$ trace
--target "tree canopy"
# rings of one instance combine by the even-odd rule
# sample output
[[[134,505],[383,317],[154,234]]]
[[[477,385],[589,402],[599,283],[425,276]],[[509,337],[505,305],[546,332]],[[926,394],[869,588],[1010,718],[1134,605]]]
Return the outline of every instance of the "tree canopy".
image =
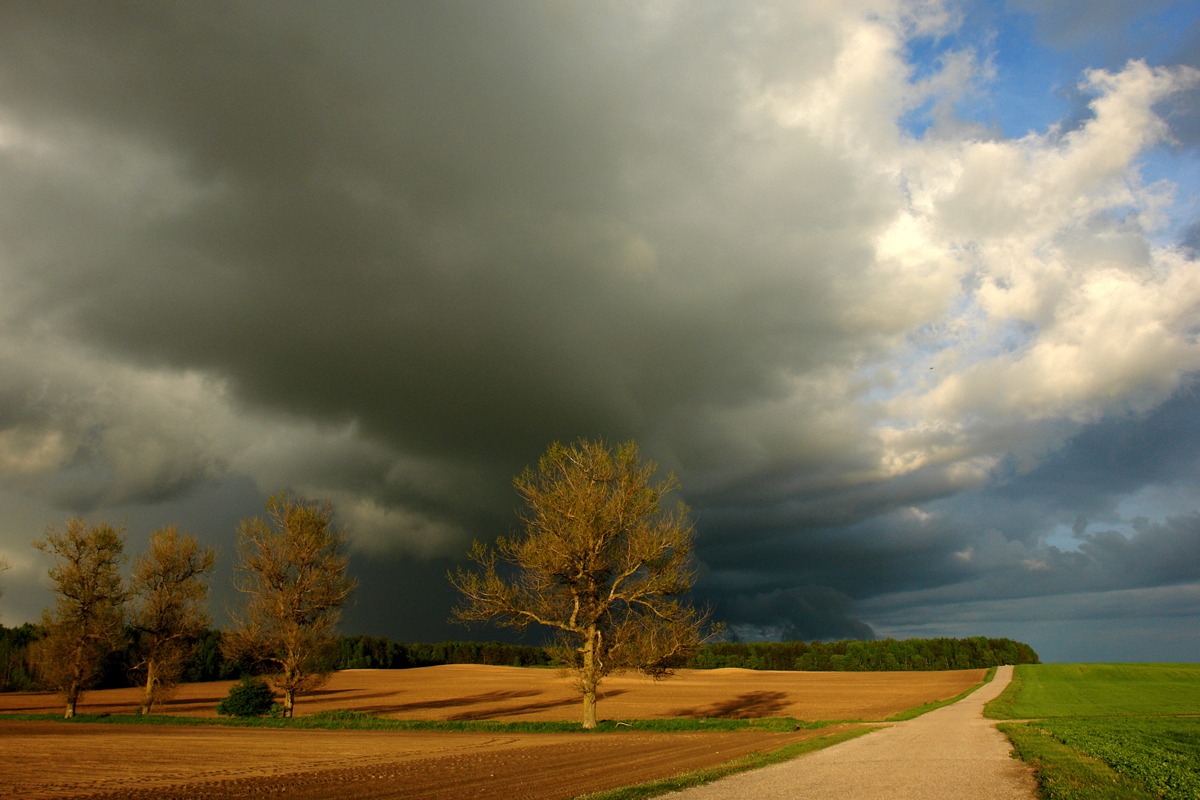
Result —
[[[267,501],[268,518],[255,517],[244,520],[239,529],[237,588],[244,594],[244,609],[231,615],[234,624],[226,640],[227,654],[233,658],[250,658],[274,666],[273,683],[283,694],[283,715],[292,716],[296,696],[321,684],[333,668],[337,639],[335,631],[342,609],[357,584],[347,575],[346,536],[332,526],[332,503],[294,499],[282,493]]]
[[[673,512],[662,511],[664,498],[679,487],[674,475],[653,484],[656,464],[641,462],[636,444],[629,441],[612,451],[601,441],[580,441],[570,447],[555,442],[540,459],[536,470],[527,467],[513,482],[527,508],[521,517],[523,530],[517,536],[497,538],[494,547],[475,541],[471,555],[477,569],[459,569],[448,576],[463,596],[454,613],[461,622],[490,621],[502,626],[521,628],[536,624],[553,630],[558,638],[554,651],[557,661],[574,671],[583,700],[583,726],[596,726],[596,691],[605,675],[633,668],[660,678],[682,663],[705,641],[708,616],[684,600],[694,581],[692,562],[693,527],[681,502]]]
[[[55,595],[55,606],[43,613],[44,637],[36,643],[36,660],[43,684],[62,693],[66,704],[65,717],[74,717],[78,699],[98,678],[104,657],[116,648],[124,632],[124,605],[127,595],[119,570],[125,560],[123,531],[103,523],[91,525],[79,518],[71,518],[64,532],[48,531],[45,538],[34,543],[36,548],[55,557],[55,564],[48,572]]]
[[[206,607],[208,592],[207,576],[215,564],[216,554],[211,547],[201,547],[192,536],[179,532],[175,525],[151,532],[147,553],[135,560],[131,578],[132,602],[129,623],[136,636],[138,658],[134,666],[144,677],[145,692],[141,712],[148,715],[161,695],[175,685],[183,671],[186,659],[194,649],[194,641],[210,623]]]

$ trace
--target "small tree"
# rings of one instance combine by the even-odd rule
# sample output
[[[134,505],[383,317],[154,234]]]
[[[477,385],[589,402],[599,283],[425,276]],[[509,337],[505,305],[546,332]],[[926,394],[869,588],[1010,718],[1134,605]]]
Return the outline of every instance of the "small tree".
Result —
[[[274,705],[273,693],[267,683],[261,679],[251,676],[246,676],[239,683],[232,686],[227,696],[218,705],[216,710],[219,715],[239,717],[253,717],[262,716],[270,712]]]
[[[36,548],[58,559],[49,572],[56,598],[55,608],[43,611],[45,635],[36,645],[40,677],[45,685],[62,693],[66,703],[65,718],[74,717],[79,697],[98,679],[104,657],[115,650],[123,635],[125,588],[118,570],[125,561],[123,531],[103,523],[90,526],[80,518],[68,520],[65,532],[47,531],[45,538],[34,543]]]
[[[527,468],[513,483],[529,509],[522,517],[524,532],[515,538],[498,538],[494,549],[476,541],[471,554],[478,571],[458,569],[448,577],[464,597],[454,612],[459,621],[493,621],[502,626],[523,629],[534,623],[556,631],[555,659],[574,672],[583,701],[583,728],[596,727],[596,691],[606,674],[633,668],[658,678],[668,675],[705,641],[708,617],[680,599],[694,583],[691,559],[693,530],[682,503],[673,514],[659,510],[664,497],[678,487],[673,475],[653,486],[654,463],[640,464],[637,446],[631,441],[610,452],[604,443],[581,441],[569,448],[555,442],[541,458],[536,472]]]
[[[215,551],[209,547],[202,548],[191,535],[179,533],[176,527],[170,526],[152,533],[146,554],[135,560],[131,581],[134,602],[130,617],[130,625],[138,636],[136,651],[139,659],[134,668],[144,675],[144,696],[141,713],[150,714],[155,702],[177,683],[196,639],[210,622],[205,606],[208,595],[207,577],[215,563]]]
[[[233,626],[225,641],[226,656],[234,660],[245,657],[275,665],[272,683],[283,696],[283,716],[292,717],[296,696],[321,684],[332,669],[332,648],[336,646],[335,630],[342,609],[356,585],[347,575],[346,534],[332,529],[332,504],[293,500],[284,494],[272,497],[267,504],[269,519],[249,518],[240,525],[236,586],[246,596],[243,612],[232,614]]]

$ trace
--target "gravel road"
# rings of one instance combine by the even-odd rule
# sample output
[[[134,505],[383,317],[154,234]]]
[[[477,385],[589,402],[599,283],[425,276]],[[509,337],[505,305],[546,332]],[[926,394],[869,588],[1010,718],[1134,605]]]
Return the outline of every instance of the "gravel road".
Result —
[[[981,717],[983,705],[998,695],[1011,680],[1013,667],[1000,667],[994,679],[962,700],[909,721],[892,725],[854,740],[787,762],[669,795],[678,800],[759,800],[848,797],[858,800],[972,800],[1031,800],[1037,796],[1032,773],[1021,761],[1011,757],[1011,745],[994,723]]]

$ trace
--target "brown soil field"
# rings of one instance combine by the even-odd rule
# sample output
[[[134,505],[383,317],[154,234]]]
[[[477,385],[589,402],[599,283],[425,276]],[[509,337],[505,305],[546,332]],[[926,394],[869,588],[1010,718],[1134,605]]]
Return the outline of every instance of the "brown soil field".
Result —
[[[342,800],[374,798],[562,798],[671,775],[831,732],[829,728],[816,731],[655,733],[635,730],[597,734],[510,734],[431,732],[320,731],[14,722],[0,720],[0,753],[5,754],[0,796],[39,798],[245,798],[266,796],[313,800],[335,794]],[[879,720],[912,706],[951,697],[982,681],[984,670],[922,673],[818,673],[687,670],[662,683],[631,675],[608,678],[598,709],[601,719],[629,720],[680,717],[792,717],[807,720]],[[356,709],[401,719],[466,720],[573,720],[579,717],[579,699],[569,679],[552,670],[457,665],[397,671],[353,670],[336,673],[318,692],[298,699],[297,715],[333,709]],[[159,711],[184,716],[211,716],[232,682],[182,685]],[[137,689],[89,691],[79,704],[79,713],[133,713],[138,703]],[[57,713],[62,709],[57,697],[42,693],[0,693],[0,712]]]
[[[0,722],[0,748],[5,754],[0,796],[46,800],[186,800],[276,797],[297,800],[400,798],[507,800],[517,798],[556,800],[672,775],[829,733],[827,729],[789,733],[721,732],[562,734],[505,734],[426,732],[318,731],[172,726],[141,727],[116,725]]]
[[[597,716],[611,720],[718,717],[729,718],[791,717],[802,720],[880,720],[911,707],[954,696],[983,680],[985,670],[926,672],[784,672],[721,669],[715,670],[682,670],[667,680],[657,681],[638,675],[609,676],[602,685]],[[361,710],[396,719],[445,720],[578,720],[581,700],[570,678],[555,670],[471,665],[452,665],[402,670],[348,670],[334,673],[324,687],[297,699],[297,716],[335,709]],[[215,709],[234,681],[182,685],[156,712],[184,716],[216,716]],[[77,706],[80,714],[135,713],[141,700],[138,688],[88,691]],[[57,697],[46,693],[0,693],[0,712],[57,713],[63,708]]]

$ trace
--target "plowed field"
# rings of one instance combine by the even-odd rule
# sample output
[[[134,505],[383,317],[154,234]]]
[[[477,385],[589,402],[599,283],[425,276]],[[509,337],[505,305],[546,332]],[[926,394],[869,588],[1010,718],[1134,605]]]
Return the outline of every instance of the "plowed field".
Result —
[[[633,729],[608,735],[317,731],[0,722],[0,749],[4,762],[0,796],[39,798],[245,798],[265,796],[309,800],[336,795],[341,800],[373,798],[561,798],[679,773],[830,731],[653,733]],[[983,670],[924,673],[807,673],[720,670],[688,671],[660,684],[640,677],[610,677],[598,708],[601,719],[629,720],[678,717],[793,717],[810,720],[851,719],[878,720],[915,705],[956,695],[983,679]],[[551,670],[469,666],[448,666],[400,671],[347,671],[336,674],[318,693],[299,700],[297,715],[338,708],[364,710],[395,718],[454,720],[496,719],[513,720],[577,719],[579,701],[570,680]],[[183,716],[210,716],[231,683],[186,684],[159,710]],[[137,707],[137,690],[89,691],[79,706],[80,713],[129,713]],[[58,712],[61,704],[51,694],[0,694],[0,711]]]

